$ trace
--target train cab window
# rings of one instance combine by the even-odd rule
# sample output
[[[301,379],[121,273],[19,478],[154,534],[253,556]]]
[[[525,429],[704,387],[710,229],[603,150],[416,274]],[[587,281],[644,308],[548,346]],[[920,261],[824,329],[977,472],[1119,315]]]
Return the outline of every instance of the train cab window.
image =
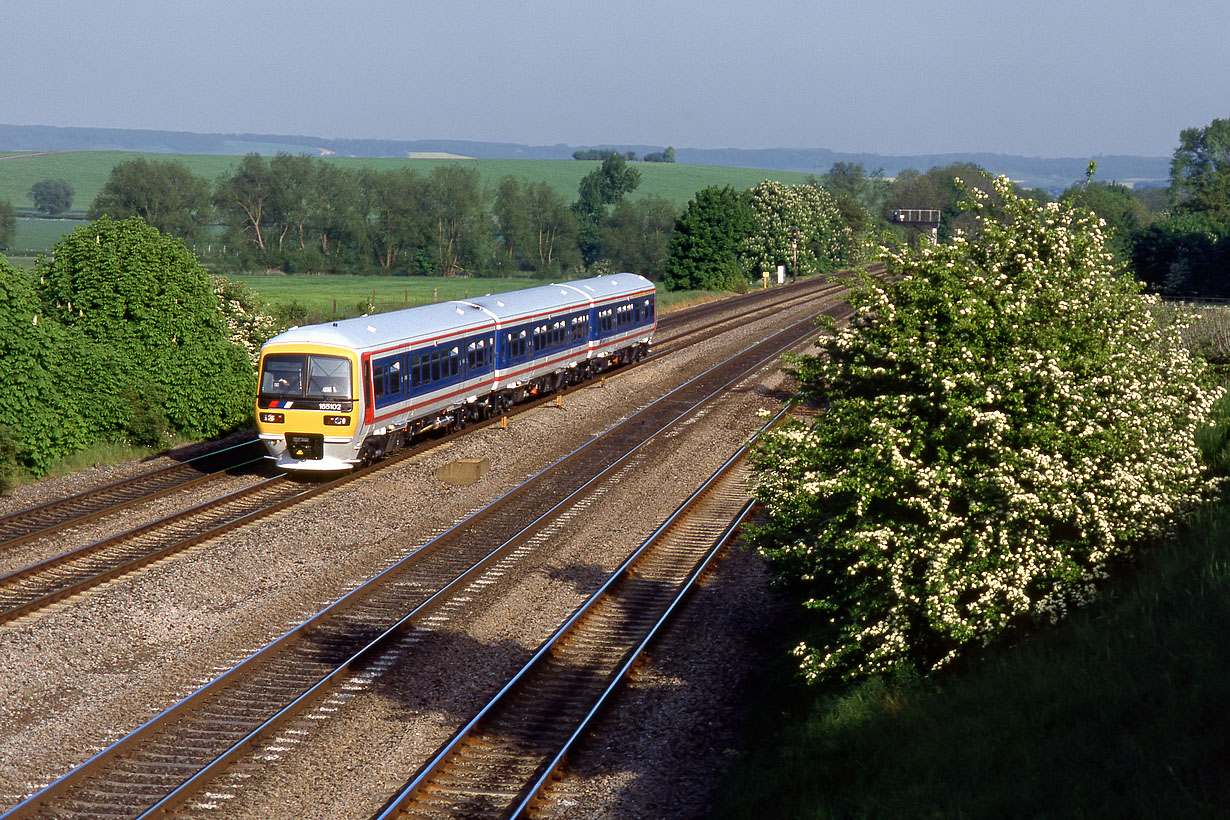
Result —
[[[350,361],[343,357],[317,355],[276,353],[267,355],[264,359],[260,381],[260,392],[262,396],[279,397],[303,397],[319,399],[351,399],[351,370]]]
[[[306,394],[307,398],[340,399],[348,399],[352,398],[351,387],[351,370],[350,361],[343,357],[332,356],[310,355],[308,359],[308,380]]]
[[[307,356],[302,354],[269,354],[264,359],[261,376],[260,393],[264,396],[291,396],[298,397],[303,395],[304,374],[306,367]]]

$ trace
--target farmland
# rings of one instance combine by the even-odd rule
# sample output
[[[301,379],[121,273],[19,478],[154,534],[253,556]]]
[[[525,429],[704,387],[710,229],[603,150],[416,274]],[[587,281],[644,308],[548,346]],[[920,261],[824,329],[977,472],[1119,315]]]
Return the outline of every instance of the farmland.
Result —
[[[370,312],[374,313],[536,286],[547,282],[528,278],[492,278],[396,277],[377,275],[274,275],[234,275],[227,277],[255,291],[268,310],[301,321],[314,322],[350,317]],[[677,291],[658,293],[659,310],[665,311],[717,296],[712,292]],[[292,304],[301,310],[296,318],[286,312]]]
[[[84,213],[105,184],[114,165],[139,158],[155,161],[174,160],[210,182],[233,170],[240,160],[238,156],[142,153],[114,151],[84,151],[22,155],[0,156],[0,199],[7,199],[20,209],[29,206],[28,192],[33,184],[44,179],[65,179],[75,188],[73,212]],[[368,168],[383,171],[407,166],[421,173],[428,173],[436,165],[450,163],[478,169],[485,186],[491,188],[506,175],[546,182],[570,200],[575,197],[581,178],[601,164],[597,161],[556,160],[345,158],[326,157],[325,161],[353,170]],[[729,185],[741,189],[753,186],[767,178],[789,183],[804,182],[808,176],[798,172],[666,163],[634,163],[643,180],[634,197],[657,195],[681,207],[701,188],[711,185]]]

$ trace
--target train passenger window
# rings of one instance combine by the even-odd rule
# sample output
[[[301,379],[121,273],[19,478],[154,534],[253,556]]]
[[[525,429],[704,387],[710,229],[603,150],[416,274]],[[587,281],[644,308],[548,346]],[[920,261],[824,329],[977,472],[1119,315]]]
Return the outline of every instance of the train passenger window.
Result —
[[[586,315],[572,317],[572,327],[571,338],[574,343],[588,339],[588,316]]]
[[[383,365],[374,365],[372,372],[373,395],[374,399],[379,399],[385,395],[385,369]]]
[[[486,367],[488,360],[488,349],[486,340],[480,339],[475,341],[470,342],[467,349],[467,372],[481,370]]]
[[[335,356],[312,355],[308,356],[308,377],[306,398],[347,399],[352,398],[351,387],[351,365],[347,358]]]
[[[507,334],[507,347],[509,357],[513,359],[522,358],[528,353],[528,330],[522,329]]]
[[[430,375],[431,381],[438,381],[442,378],[441,371],[441,352],[437,350],[431,354],[431,360]]]
[[[460,346],[453,346],[448,353],[448,367],[449,371],[448,376],[453,377],[459,375],[460,371]]]

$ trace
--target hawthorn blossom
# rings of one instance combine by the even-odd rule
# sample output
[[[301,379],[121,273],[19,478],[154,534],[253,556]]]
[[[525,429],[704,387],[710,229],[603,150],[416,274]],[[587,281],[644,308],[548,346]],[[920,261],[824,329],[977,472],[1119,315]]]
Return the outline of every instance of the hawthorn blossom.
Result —
[[[1184,322],[1159,323],[1138,284],[1116,272],[1100,221],[1054,202],[1041,206],[1017,196],[1006,177],[993,184],[995,196],[966,189],[977,227],[944,245],[881,254],[892,277],[887,283],[867,279],[850,299],[856,311],[850,324],[821,339],[819,354],[791,360],[805,392],[829,405],[827,414],[765,436],[757,453],[755,494],[765,506],[767,522],[756,534],[757,544],[783,577],[805,586],[806,606],[821,616],[822,638],[794,649],[807,680],[873,675],[908,664],[933,669],[949,664],[966,647],[987,645],[1018,625],[1054,622],[1093,598],[1111,563],[1160,535],[1213,491],[1194,438],[1222,391],[1211,386],[1206,366],[1183,346]]]

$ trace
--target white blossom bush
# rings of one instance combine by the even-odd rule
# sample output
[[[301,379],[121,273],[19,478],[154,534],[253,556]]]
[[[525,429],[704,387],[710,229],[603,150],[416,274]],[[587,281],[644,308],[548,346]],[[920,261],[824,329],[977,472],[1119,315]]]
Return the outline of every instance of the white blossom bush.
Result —
[[[748,191],[755,222],[755,231],[744,240],[742,254],[748,270],[773,273],[779,264],[785,264],[790,271],[797,260],[799,274],[826,273],[858,260],[860,246],[850,227],[844,223],[835,198],[827,191],[817,185],[789,185],[767,180]]]
[[[212,276],[211,283],[218,305],[226,335],[230,342],[244,349],[255,368],[258,363],[260,347],[281,330],[274,318],[262,311],[259,296],[244,285],[219,276]]]
[[[805,392],[827,403],[828,411],[809,426],[797,424],[767,437],[756,455],[756,494],[766,507],[767,521],[753,537],[784,578],[803,584],[816,631],[794,651],[808,680],[855,678],[905,667],[936,670],[967,648],[985,645],[1017,627],[1058,620],[1072,606],[1088,601],[1110,567],[1209,495],[1214,481],[1204,473],[1194,436],[1222,391],[1211,386],[1206,365],[1183,349],[1180,322],[1159,326],[1138,284],[1116,273],[1100,222],[1053,202],[1041,207],[1017,196],[1003,176],[994,182],[994,196],[965,187],[977,228],[945,245],[882,254],[894,280],[886,284],[867,279],[850,300],[857,310],[851,324],[822,338],[819,354],[792,360]]]

